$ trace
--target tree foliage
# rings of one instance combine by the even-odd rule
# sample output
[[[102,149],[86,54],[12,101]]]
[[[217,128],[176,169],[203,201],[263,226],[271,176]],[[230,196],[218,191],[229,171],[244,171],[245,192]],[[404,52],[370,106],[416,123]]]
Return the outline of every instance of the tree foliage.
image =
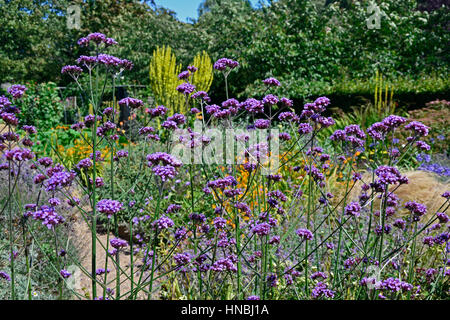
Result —
[[[336,87],[339,82],[357,79],[368,80],[378,70],[389,78],[418,79],[425,74],[438,74],[441,78],[448,75],[450,56],[448,46],[450,39],[449,27],[450,15],[448,1],[405,0],[401,1],[391,0],[375,1],[383,12],[380,29],[369,29],[365,21],[370,15],[367,10],[371,0],[291,0],[261,1],[261,6],[253,7],[248,0],[204,0],[199,9],[199,18],[191,23],[183,23],[177,20],[174,12],[156,5],[154,1],[114,0],[95,1],[72,0],[35,1],[29,0],[0,0],[0,78],[0,82],[33,80],[38,81],[55,81],[63,86],[68,79],[60,77],[60,67],[65,64],[73,64],[76,57],[84,52],[77,47],[75,40],[91,32],[102,32],[115,39],[121,44],[113,49],[112,54],[132,60],[136,66],[127,76],[141,84],[148,84],[148,66],[152,53],[157,46],[170,46],[183,66],[187,66],[199,51],[206,51],[213,60],[223,57],[228,57],[239,61],[241,65],[238,71],[230,75],[231,95],[238,97],[248,94],[262,94],[263,88],[258,79],[273,75],[283,81],[283,89],[293,97],[308,97],[328,88]],[[69,4],[78,4],[81,8],[81,30],[68,30],[66,24],[66,9]],[[219,99],[223,84],[219,78],[211,89],[211,94]]]

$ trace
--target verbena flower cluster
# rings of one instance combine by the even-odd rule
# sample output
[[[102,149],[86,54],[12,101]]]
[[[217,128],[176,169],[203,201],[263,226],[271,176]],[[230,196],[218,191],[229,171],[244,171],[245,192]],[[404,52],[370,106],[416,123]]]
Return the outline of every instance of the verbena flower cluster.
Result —
[[[72,277],[68,269],[68,255],[58,238],[57,229],[68,228],[73,220],[63,208],[64,203],[77,212],[90,231],[93,257],[99,249],[107,252],[105,264],[98,266],[96,260],[84,273],[91,278],[91,299],[127,298],[134,299],[143,294],[150,296],[156,292],[165,298],[242,299],[254,300],[276,298],[313,299],[343,299],[351,297],[364,299],[421,298],[423,291],[440,286],[442,295],[448,294],[448,220],[449,192],[443,190],[438,211],[433,212],[419,199],[406,201],[395,194],[399,188],[413,183],[399,167],[402,155],[413,150],[425,151],[430,148],[423,139],[431,129],[419,122],[392,114],[366,129],[355,123],[325,134],[336,122],[326,112],[332,101],[324,96],[306,104],[296,113],[293,100],[270,93],[272,88],[281,89],[283,83],[272,77],[262,80],[268,91],[264,96],[242,100],[231,98],[215,105],[207,92],[198,90],[190,81],[199,68],[191,65],[177,76],[183,82],[174,90],[185,98],[187,114],[173,112],[169,106],[148,106],[139,98],[127,97],[117,101],[120,108],[127,108],[138,127],[134,131],[113,119],[117,106],[105,108],[90,95],[93,112],[71,126],[75,130],[88,133],[89,156],[83,156],[73,163],[35,154],[27,141],[38,132],[35,127],[21,124],[23,139],[17,132],[19,111],[13,102],[26,94],[25,86],[15,85],[8,90],[9,97],[0,96],[0,115],[7,131],[0,135],[1,169],[15,179],[24,163],[33,163],[33,183],[47,196],[45,201],[40,197],[24,206],[25,213],[16,218],[10,210],[10,229],[19,224],[23,229],[34,230],[36,221],[43,224],[46,232],[54,232],[58,284]],[[101,33],[93,33],[77,41],[80,46],[95,49],[95,56],[79,56],[76,65],[64,66],[61,72],[71,76],[80,87],[79,77],[86,69],[92,78],[96,67],[113,78],[133,67],[133,62],[106,54],[104,50],[119,43]],[[209,136],[205,126],[197,133],[194,124],[199,119],[205,124],[228,129],[242,129],[229,140],[245,145],[244,160],[217,164],[184,162],[185,158],[173,152],[175,146],[187,146],[193,158],[198,151],[202,157],[217,136]],[[228,73],[239,68],[239,61],[222,57],[213,66],[228,82]],[[265,160],[270,159],[275,138],[279,138],[281,152],[277,155],[280,165],[274,170],[265,170]],[[107,242],[96,246],[99,223],[109,232]],[[402,148],[393,149],[400,129],[409,133]],[[421,251],[433,256],[437,264],[430,266],[418,258]],[[0,278],[13,283],[15,267],[12,262],[10,274],[0,270]],[[263,140],[252,143],[249,137],[253,132],[268,132]],[[385,157],[373,158],[369,150],[375,149],[387,152]],[[131,291],[121,293],[123,278],[131,283]],[[124,270],[120,259],[131,259]],[[370,277],[375,267],[378,278]],[[184,134],[172,139],[176,133],[184,130]],[[110,289],[111,277],[116,287]],[[11,248],[12,261],[16,251]]]

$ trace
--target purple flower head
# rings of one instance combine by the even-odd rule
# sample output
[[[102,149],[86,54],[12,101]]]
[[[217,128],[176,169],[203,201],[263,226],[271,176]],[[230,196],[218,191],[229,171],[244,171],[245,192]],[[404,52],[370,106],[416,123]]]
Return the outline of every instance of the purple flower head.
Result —
[[[271,227],[268,223],[264,222],[264,223],[257,224],[252,227],[251,232],[260,236],[263,236],[268,235],[271,229]]]
[[[270,199],[275,199],[279,200],[283,202],[287,201],[287,199],[286,195],[282,192],[278,190],[273,190],[275,191],[269,191],[271,192],[267,193],[267,197]]]
[[[319,97],[312,103],[308,103],[304,105],[304,111],[310,111],[305,114],[306,115],[312,116],[314,113],[319,114],[325,111],[327,106],[331,103],[329,99],[326,97]]]
[[[146,109],[146,111],[150,116],[154,118],[155,117],[161,116],[166,114],[168,110],[167,109],[167,108],[161,105],[162,106],[158,106],[152,109]]]
[[[314,273],[309,277],[313,280],[320,278],[325,280],[326,278],[327,280],[327,275],[323,272],[319,272],[319,271]]]
[[[174,121],[177,125],[181,125],[186,123],[186,118],[183,114],[175,113],[175,114],[167,118],[168,121]]]
[[[3,279],[7,281],[11,281],[11,279],[9,275],[5,272],[4,271],[0,271],[0,279]]]
[[[411,122],[405,126],[405,129],[413,131],[417,136],[427,136],[429,132],[429,127],[428,127],[422,123],[417,121],[413,121]]]
[[[285,132],[281,132],[279,135],[279,139],[283,141],[287,141],[291,140],[291,137],[289,133]]]
[[[227,222],[226,219],[225,219],[221,217],[216,217],[213,222],[214,225],[216,229],[221,230],[223,230],[226,226]]]
[[[178,86],[177,86],[176,90],[181,93],[185,95],[188,95],[195,91],[196,86],[189,83],[183,83]]]
[[[214,69],[221,71],[224,71],[228,69],[226,68],[233,69],[239,66],[239,64],[238,62],[231,59],[226,58],[222,58],[218,60],[217,60],[214,65]]]
[[[88,34],[85,38],[82,38],[78,40],[78,45],[83,46],[88,46],[91,41],[95,43],[96,45],[100,45],[101,43],[105,42],[107,38],[105,34],[97,32],[96,33],[92,33]]]
[[[46,187],[46,191],[55,191],[56,189],[65,187],[70,186],[76,175],[75,172],[74,172],[58,171],[60,172],[56,172],[47,180]]]
[[[7,112],[2,112],[4,113],[0,113],[1,119],[7,124],[14,126],[18,125],[19,121],[15,114]]]
[[[206,186],[209,188],[219,188],[223,190],[227,187],[232,186],[236,186],[237,184],[237,182],[235,178],[231,176],[227,176],[224,178],[219,178],[219,179],[208,182]]]
[[[116,200],[104,199],[103,199],[98,202],[96,207],[99,212],[103,214],[106,214],[109,219],[112,215],[116,214],[122,210],[123,208],[123,203],[120,202]]]
[[[214,114],[220,111],[221,110],[220,106],[219,106],[215,104],[211,105],[209,105],[205,106],[205,109],[208,114]]]
[[[107,116],[111,115],[113,113],[113,109],[112,107],[108,107],[104,109],[102,113]]]
[[[162,152],[158,152],[151,154],[147,155],[147,161],[149,161],[149,166],[153,166],[157,165],[161,163],[164,165],[169,165],[174,167],[178,167],[182,166],[182,162],[172,155]]]
[[[299,121],[299,118],[295,113],[291,112],[283,112],[279,114],[278,118],[280,121],[297,122]]]
[[[191,72],[192,73],[194,73],[198,71],[198,68],[194,66],[190,65],[187,67],[187,70]]]
[[[439,212],[437,213],[436,214],[436,215],[441,223],[447,223],[449,220],[449,216],[444,213]]]
[[[376,182],[383,185],[393,184],[400,183],[405,183],[405,177],[402,177],[398,169],[394,167],[386,166],[382,165],[384,166],[380,166],[375,170],[375,174],[376,174],[378,178]]]
[[[194,99],[201,99],[206,102],[209,103],[211,100],[207,93],[208,92],[202,91],[198,91],[194,93],[193,93],[191,97]]]
[[[200,224],[205,222],[206,220],[206,216],[203,214],[196,213],[192,213],[190,214],[189,215],[189,219],[195,223],[199,223]]]
[[[36,127],[27,125],[24,125],[21,129],[25,131],[26,132],[31,135],[32,134],[38,133],[37,132]]]
[[[441,245],[449,241],[450,237],[450,233],[446,232],[445,232],[436,236],[433,240],[435,244]]]
[[[311,240],[313,239],[313,235],[311,231],[307,229],[298,229],[296,232],[296,233],[299,237],[304,239],[305,240]]]
[[[54,208],[44,205],[40,207],[41,208],[33,213],[32,212],[33,219],[42,221],[43,226],[44,225],[49,229],[51,229],[56,226],[60,224],[64,223],[65,219],[61,216],[56,213]]]
[[[34,158],[34,154],[28,149],[24,149],[14,148],[16,149],[6,151],[5,156],[6,160],[9,160],[18,161],[18,162],[30,160]]]
[[[59,205],[60,205],[61,201],[57,198],[50,198],[48,201],[48,202],[51,206],[55,207]]]
[[[318,299],[322,297],[327,298],[333,298],[335,293],[332,290],[328,289],[328,285],[322,282],[318,282],[315,288],[312,290],[311,295],[314,299]]]
[[[106,66],[107,67],[115,67],[121,69],[125,69],[130,70],[133,68],[133,64],[129,60],[123,59],[118,58],[110,55],[104,54],[99,54],[96,58],[96,62],[97,62]]]
[[[427,211],[427,207],[423,204],[414,201],[410,201],[406,203],[405,204],[405,208],[409,210],[413,215],[413,220],[415,221],[419,221],[421,216],[425,215]]]
[[[269,286],[272,287],[277,287],[278,283],[277,275],[275,274],[272,274],[268,275],[266,279],[268,283]]]
[[[283,178],[284,177],[280,174],[269,174],[268,176],[267,174],[267,179],[272,181],[277,182],[281,181]]]
[[[262,102],[253,98],[249,98],[240,104],[240,108],[244,108],[247,112],[254,113],[263,113],[264,111],[264,106]]]
[[[357,202],[352,202],[346,206],[345,209],[345,214],[348,215],[355,217],[359,217],[361,208],[360,204]]]
[[[111,246],[116,249],[124,248],[128,246],[128,242],[124,240],[117,238],[113,238],[115,239],[111,239],[110,242]]]
[[[303,123],[299,124],[299,127],[298,132],[301,134],[308,134],[312,132],[313,131],[313,127],[308,123]]]
[[[106,269],[106,270],[102,268],[100,268],[96,270],[96,275],[102,275],[106,273],[110,273],[110,269]]]
[[[76,167],[81,170],[82,169],[87,169],[91,167],[92,167],[93,164],[90,158],[87,158],[80,160]]]
[[[269,128],[270,124],[270,120],[262,119],[257,119],[254,124],[255,127],[259,129],[265,129]]]
[[[104,186],[104,182],[103,178],[99,177],[96,177],[95,182],[96,187],[99,188],[103,186]],[[93,183],[92,180],[91,183]]]
[[[234,115],[240,107],[240,105],[239,101],[234,98],[232,98],[225,101],[221,104],[223,108],[230,110]]]
[[[268,86],[272,86],[277,87],[281,86],[281,82],[276,79],[272,77],[271,77],[269,78],[268,78],[264,80],[263,81],[264,84]]]
[[[183,227],[179,228],[175,233],[175,239],[178,240],[182,240],[187,238],[187,230]]]
[[[175,121],[167,120],[166,121],[165,120],[161,126],[164,128],[169,129],[177,129],[178,127],[176,122]]]
[[[167,181],[167,180],[175,178],[175,176],[178,174],[174,166],[168,165],[164,166],[158,165],[154,167],[153,168],[152,170],[154,174],[160,177],[163,182]]]
[[[406,224],[406,222],[405,221],[401,219],[397,219],[393,224],[393,226],[394,226],[402,230],[405,228]]]
[[[263,98],[262,103],[265,105],[270,105],[268,106],[276,105],[279,101],[278,97],[274,95],[270,94],[268,95],[267,95]]]
[[[389,291],[393,293],[410,291],[414,288],[413,287],[412,285],[406,282],[404,282],[397,278],[393,278],[391,277],[387,279],[379,282],[375,285],[376,289]]]
[[[167,209],[166,212],[168,214],[177,212],[182,208],[181,205],[174,204],[170,204]]]
[[[349,136],[354,136],[357,138],[361,139],[365,139],[366,137],[365,133],[362,131],[359,125],[354,124],[352,125],[346,126],[344,130],[346,135]]]
[[[127,150],[121,150],[117,151],[115,156],[114,159],[115,160],[117,161],[118,160],[121,158],[126,158],[130,155],[129,154]]]
[[[142,135],[143,135],[155,132],[155,129],[152,127],[143,127],[139,129],[139,134]]]
[[[389,129],[383,122],[377,122],[373,124],[367,129],[367,133],[371,136],[373,140],[378,140],[376,141],[383,140],[384,140],[385,136]]]
[[[182,266],[190,263],[191,259],[191,255],[188,253],[179,253],[174,255],[174,259],[177,266]]]
[[[11,103],[8,98],[3,95],[1,96],[0,97],[0,110],[4,108],[9,108],[7,107],[11,106]]]
[[[61,68],[61,74],[67,74],[71,76],[72,78],[77,79],[79,76],[83,71],[79,66],[73,65],[68,65]]]
[[[283,106],[288,107],[292,107],[294,103],[293,102],[293,101],[285,97],[284,97],[280,99],[280,102]]]
[[[107,47],[115,45],[119,44],[118,43],[115,39],[111,38],[106,38],[104,41],[105,46]]]
[[[344,130],[338,129],[329,137],[330,140],[335,141],[345,141],[346,139],[346,134]]]
[[[78,65],[82,65],[89,69],[92,69],[98,62],[98,58],[95,56],[87,56],[81,55],[76,61]]]
[[[431,148],[428,144],[423,141],[416,141],[416,147],[420,150],[425,151],[429,151]]]
[[[220,272],[229,271],[236,272],[237,270],[237,268],[231,257],[226,257],[228,258],[223,258],[219,259],[211,266],[211,270],[216,272]]]
[[[321,97],[317,98],[314,102],[314,104],[317,106],[323,107],[327,107],[331,102],[329,98],[325,97]]]
[[[320,117],[314,118],[314,121],[320,124],[322,128],[327,128],[335,124],[334,118],[328,117],[318,116]]]
[[[242,202],[239,202],[235,204],[235,207],[242,212],[247,215],[250,215],[251,211],[250,207],[246,204]]]
[[[144,105],[143,101],[142,101],[138,99],[128,97],[123,99],[122,99],[119,101],[118,102],[119,106],[124,107],[126,106],[135,109],[141,107]]]
[[[395,115],[391,115],[387,117],[381,122],[387,127],[387,129],[391,131],[400,126],[406,122],[406,119],[402,117]]]
[[[23,95],[27,89],[24,85],[16,84],[17,85],[13,85],[7,89],[7,92],[12,95],[14,99],[20,99]]]
[[[85,115],[84,122],[85,126],[88,127],[92,126],[96,120],[99,121],[101,121],[102,117],[98,116],[95,116],[91,114],[90,114],[86,116]]]
[[[163,215],[157,220],[155,224],[156,224],[157,228],[160,230],[166,229],[174,226],[174,222],[169,218],[167,216]]]
[[[189,79],[190,75],[191,75],[190,72],[191,71],[183,71],[178,75],[178,79],[183,80]]]
[[[279,244],[281,239],[280,236],[274,236],[269,240],[269,244],[273,245],[274,244]]]
[[[63,268],[60,272],[60,275],[65,279],[69,278],[72,274],[66,270],[64,269]]]

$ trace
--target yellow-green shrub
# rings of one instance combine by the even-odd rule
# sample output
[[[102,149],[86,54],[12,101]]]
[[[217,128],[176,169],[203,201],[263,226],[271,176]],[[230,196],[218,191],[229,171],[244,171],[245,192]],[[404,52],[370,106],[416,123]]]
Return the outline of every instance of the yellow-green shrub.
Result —
[[[178,79],[177,75],[181,72],[181,64],[176,65],[176,58],[169,46],[164,46],[160,49],[159,45],[156,50],[154,50],[152,59],[150,63],[150,68],[149,72],[150,80],[150,87],[158,104],[161,104],[168,108],[172,113],[179,112],[184,112],[185,100],[183,96],[176,91],[176,87],[182,83],[182,81]]]
[[[196,87],[197,91],[204,91],[208,92],[211,86],[213,79],[213,65],[211,59],[205,50],[197,54],[194,59],[193,65],[199,69],[195,72],[192,78],[192,82]]]
[[[172,49],[168,46],[163,46],[162,48],[158,47],[154,50],[152,59],[150,63],[149,73],[150,79],[150,87],[155,99],[158,104],[162,104],[169,109],[171,114],[180,112],[183,113],[187,112],[186,107],[186,102],[185,97],[176,91],[177,86],[184,82],[178,79],[178,75],[181,71],[182,65],[176,63],[176,56],[172,53]],[[199,69],[195,72],[191,80],[198,91],[208,91],[211,85],[213,78],[213,67],[211,59],[207,53],[204,51],[195,56],[192,65]]]

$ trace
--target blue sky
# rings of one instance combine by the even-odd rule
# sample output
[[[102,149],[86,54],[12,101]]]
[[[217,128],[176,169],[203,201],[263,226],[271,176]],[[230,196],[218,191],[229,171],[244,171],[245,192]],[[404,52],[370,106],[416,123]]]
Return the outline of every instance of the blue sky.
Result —
[[[156,4],[170,9],[176,12],[179,20],[186,22],[188,17],[196,19],[198,16],[197,11],[198,7],[202,0],[155,0]],[[254,6],[260,1],[257,0],[250,0]]]

